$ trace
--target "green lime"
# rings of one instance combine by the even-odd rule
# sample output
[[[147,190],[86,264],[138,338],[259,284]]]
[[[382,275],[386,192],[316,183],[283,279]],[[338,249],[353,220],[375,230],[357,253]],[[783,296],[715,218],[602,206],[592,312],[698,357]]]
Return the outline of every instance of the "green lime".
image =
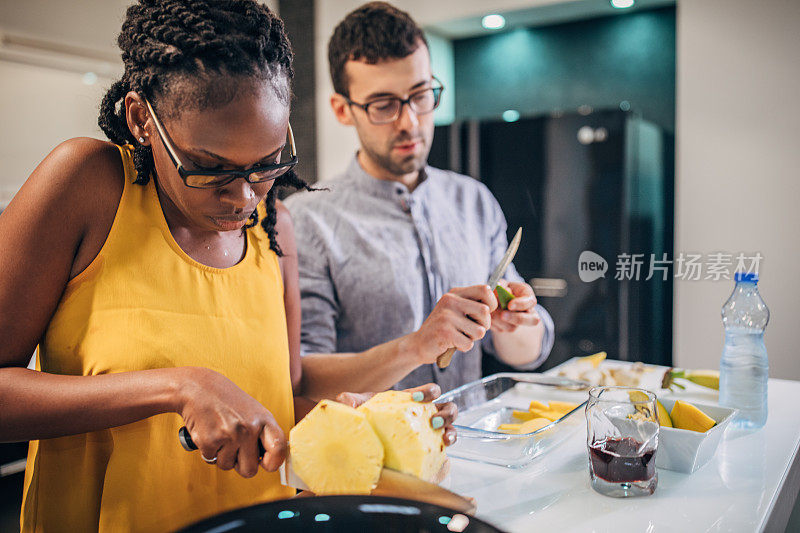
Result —
[[[499,303],[500,308],[504,310],[507,309],[508,303],[516,297],[513,294],[503,287],[498,284],[494,291]]]

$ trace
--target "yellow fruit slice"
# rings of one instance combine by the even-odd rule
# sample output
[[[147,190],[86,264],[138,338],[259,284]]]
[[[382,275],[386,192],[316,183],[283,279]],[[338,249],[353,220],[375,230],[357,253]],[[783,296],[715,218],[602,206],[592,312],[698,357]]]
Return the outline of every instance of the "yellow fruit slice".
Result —
[[[672,420],[666,408],[657,400],[656,403],[658,415],[659,425],[663,427],[673,427]]]
[[[526,421],[531,420],[537,417],[533,412],[527,411],[514,410],[512,413],[513,417],[521,420]]]
[[[525,434],[532,433],[550,424],[552,421],[545,418],[534,418],[534,419],[518,424],[509,423],[498,425],[498,431],[513,434]]]
[[[577,408],[579,404],[567,402],[559,401],[549,401],[549,410],[561,412],[565,414]]]
[[[537,401],[532,401],[530,404],[529,409],[534,410],[532,409],[548,410],[549,408],[548,406],[541,402]]]
[[[688,380],[705,387],[717,390],[719,390],[719,384],[720,378],[719,371],[715,370],[694,370],[692,371],[687,371],[685,376]]]
[[[384,465],[388,468],[413,475],[426,481],[432,481],[439,472],[446,459],[443,437],[444,429],[432,429],[430,419],[437,414],[437,407],[433,404],[412,401],[411,393],[398,391],[388,391],[377,394],[359,407],[358,411],[364,413],[381,441],[385,452]]]
[[[656,399],[656,408],[658,415],[659,426],[673,427],[671,417],[665,407]],[[640,391],[630,391],[629,394],[631,401],[636,402],[650,402],[648,395]],[[635,405],[636,410],[646,418],[652,419],[652,416],[649,405],[643,404]]]
[[[605,360],[607,356],[606,352],[603,351],[589,356],[581,357],[580,360],[589,362],[592,364],[593,368],[597,368],[603,360]]]
[[[289,442],[293,470],[316,495],[347,494],[368,494],[376,486],[383,465],[384,447],[364,413],[343,404],[323,399],[290,431]]]
[[[650,419],[654,421],[654,414],[652,411],[652,405],[650,397],[642,391],[634,390],[628,392],[629,397],[632,402],[648,402],[646,403],[638,403],[634,405],[634,407],[637,413],[641,413],[645,419]]]
[[[523,434],[531,433],[540,429],[550,424],[551,420],[544,418],[536,418],[521,424],[520,431]]]
[[[692,404],[678,400],[673,407],[671,414],[671,420],[675,428],[695,431],[700,432],[705,432],[715,425],[715,421]]]
[[[562,413],[548,409],[530,409],[530,412],[537,418],[545,418],[550,420],[555,421],[563,417],[563,413]]]

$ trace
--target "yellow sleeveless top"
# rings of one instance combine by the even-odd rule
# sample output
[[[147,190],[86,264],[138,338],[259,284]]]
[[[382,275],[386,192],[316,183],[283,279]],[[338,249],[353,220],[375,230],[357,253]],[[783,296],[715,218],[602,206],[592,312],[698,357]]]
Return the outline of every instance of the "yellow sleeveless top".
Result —
[[[278,259],[260,225],[247,230],[246,254],[238,265],[223,269],[208,267],[190,258],[173,239],[163,214],[153,180],[144,186],[133,184],[132,146],[120,147],[125,173],[124,189],[111,230],[98,256],[85,270],[69,282],[40,345],[37,366],[44,372],[73,375],[93,375],[167,367],[196,366],[211,368],[225,375],[269,410],[287,435],[294,421],[282,279]],[[26,467],[21,523],[22,532],[171,531],[203,518],[241,506],[292,496],[295,491],[280,485],[278,474],[259,469],[257,476],[246,480],[232,470],[226,472],[202,462],[199,452],[185,452],[176,439],[183,420],[176,414],[161,414],[132,424],[97,432],[31,442]]]

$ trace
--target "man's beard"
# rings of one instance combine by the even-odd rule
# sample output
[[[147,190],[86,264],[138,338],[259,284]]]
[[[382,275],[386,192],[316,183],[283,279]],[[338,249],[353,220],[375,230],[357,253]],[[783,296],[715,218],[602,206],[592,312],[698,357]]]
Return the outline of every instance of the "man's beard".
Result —
[[[386,171],[396,176],[401,176],[415,172],[425,167],[429,150],[429,143],[426,143],[424,139],[420,139],[423,144],[423,151],[418,155],[408,155],[399,160],[394,160],[391,155],[391,147],[387,153],[379,153],[362,143],[362,147],[371,159]]]

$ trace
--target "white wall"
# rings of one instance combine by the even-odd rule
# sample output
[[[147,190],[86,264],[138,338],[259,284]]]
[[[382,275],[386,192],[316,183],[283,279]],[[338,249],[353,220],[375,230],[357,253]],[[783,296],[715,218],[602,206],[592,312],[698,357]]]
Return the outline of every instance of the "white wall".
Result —
[[[793,0],[679,0],[677,23],[677,73],[676,252],[759,251],[764,256],[759,287],[772,313],[766,336],[772,376],[800,380],[800,356],[797,352],[796,322],[800,289],[798,270],[800,263],[800,208],[800,137],[800,2]],[[717,368],[723,343],[720,308],[732,289],[732,282],[686,281],[675,283],[675,365],[690,367]]]
[[[127,8],[134,0],[82,0],[78,3],[53,0],[0,0],[0,34],[9,39],[0,39],[0,117],[4,126],[0,131],[0,209],[7,204],[32,171],[49,151],[63,140],[78,136],[105,137],[97,125],[97,116],[101,99],[108,87],[123,72],[116,41]],[[88,85],[83,78],[87,71],[95,74],[96,80]],[[274,10],[278,0],[261,1]]]
[[[77,136],[104,137],[97,124],[99,103],[105,90],[111,83],[111,79],[99,79],[93,86],[83,83],[81,74],[0,60],[0,116],[4,125],[0,130],[0,207],[7,204],[32,171],[50,150],[65,139]]]

